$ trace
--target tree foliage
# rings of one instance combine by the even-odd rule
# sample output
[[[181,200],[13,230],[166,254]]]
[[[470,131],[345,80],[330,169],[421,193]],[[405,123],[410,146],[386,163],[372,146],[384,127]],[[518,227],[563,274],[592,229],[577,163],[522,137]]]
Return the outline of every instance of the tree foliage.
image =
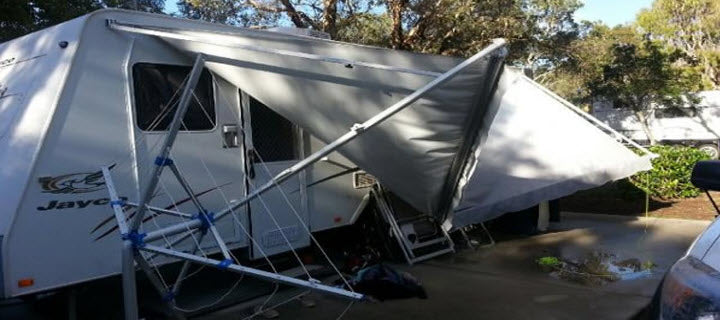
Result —
[[[532,69],[535,79],[572,101],[587,106],[600,99],[615,101],[618,105],[646,112],[659,104],[680,103],[682,93],[718,87],[720,82],[720,0],[655,0],[652,7],[639,13],[636,23],[611,28],[600,23],[574,20],[574,14],[582,5],[582,0],[170,0],[176,1],[179,9],[176,15],[219,23],[258,28],[281,25],[325,31],[335,40],[442,55],[469,56],[485,47],[494,37],[508,39],[510,52],[507,62],[515,66]],[[0,42],[104,7],[134,8],[137,4],[139,10],[161,12],[165,0],[38,0],[32,1],[6,0],[0,3]]]
[[[639,44],[623,42],[612,44],[610,50],[610,60],[602,65],[602,72],[599,77],[590,80],[587,84],[592,96],[611,101],[615,108],[626,108],[631,109],[643,128],[652,145],[657,143],[650,129],[649,120],[657,108],[678,108],[698,103],[692,95],[687,93],[693,86],[694,81],[688,81],[673,64],[683,55],[677,51],[669,53],[652,40],[646,39]]]
[[[25,34],[63,22],[98,9],[111,7],[142,10],[152,12],[162,12],[164,5],[164,0],[48,0],[23,1],[18,0],[2,0],[0,4],[0,43]]]
[[[654,39],[662,41],[671,49],[681,50],[685,55],[678,65],[687,73],[699,73],[702,78],[702,87],[708,89],[720,89],[720,1],[714,0],[656,0],[650,9],[642,11],[638,16],[637,24]]]
[[[427,53],[462,56],[468,56],[480,50],[495,38],[506,38],[509,42],[512,55],[509,59],[515,64],[531,67],[539,72],[550,70],[554,64],[565,59],[564,49],[577,38],[578,24],[574,21],[573,14],[581,5],[579,0],[345,0],[247,0],[243,1],[221,0],[185,0],[180,3],[181,11],[185,16],[219,22],[227,22],[247,26],[287,24],[300,28],[311,28],[327,32],[334,39],[345,41]]]

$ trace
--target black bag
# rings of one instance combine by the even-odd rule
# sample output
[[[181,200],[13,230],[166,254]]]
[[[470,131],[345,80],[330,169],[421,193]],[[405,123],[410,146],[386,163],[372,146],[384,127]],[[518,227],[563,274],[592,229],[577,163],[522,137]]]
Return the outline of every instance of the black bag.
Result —
[[[404,272],[399,272],[383,264],[376,264],[360,270],[354,277],[349,280],[350,284],[355,291],[372,297],[381,301],[397,299],[403,299],[416,297],[422,299],[427,299],[427,294],[419,281],[409,274]]]

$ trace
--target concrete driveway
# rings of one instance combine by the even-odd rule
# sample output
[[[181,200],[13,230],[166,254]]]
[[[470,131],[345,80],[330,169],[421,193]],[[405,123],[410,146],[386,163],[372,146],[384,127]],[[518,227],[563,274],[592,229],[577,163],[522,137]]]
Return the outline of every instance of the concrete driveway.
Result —
[[[377,303],[355,303],[345,314],[343,319],[586,319],[629,319],[649,302],[665,271],[681,256],[694,239],[710,222],[704,221],[627,217],[590,214],[563,213],[562,222],[551,224],[551,230],[545,234],[500,242],[492,247],[464,251],[425,262],[412,267],[397,266],[421,279],[430,298],[426,300],[417,299]],[[637,258],[643,261],[649,260],[657,264],[651,276],[635,280],[618,281],[601,287],[590,287],[551,277],[537,268],[534,262],[538,257],[549,255],[561,256],[565,258],[581,257],[592,251],[601,251],[614,254],[622,258]],[[304,308],[296,300],[278,308],[280,319],[337,319],[347,307],[349,303],[312,294],[317,303],[315,308]],[[206,319],[243,319],[243,314],[230,308],[201,318]]]

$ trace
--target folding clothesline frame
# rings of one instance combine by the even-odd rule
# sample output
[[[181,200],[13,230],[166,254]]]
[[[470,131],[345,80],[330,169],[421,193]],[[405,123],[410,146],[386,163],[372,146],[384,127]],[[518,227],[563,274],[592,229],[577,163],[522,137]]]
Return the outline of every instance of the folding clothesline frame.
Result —
[[[142,190],[138,204],[125,202],[119,198],[108,167],[103,167],[102,171],[111,200],[111,205],[123,240],[122,253],[122,275],[125,318],[131,320],[138,319],[137,297],[135,281],[135,261],[143,269],[152,283],[166,299],[170,306],[174,307],[174,296],[190,263],[195,263],[235,272],[265,280],[318,291],[354,300],[364,300],[363,294],[325,285],[314,279],[303,280],[235,264],[222,238],[215,228],[215,222],[229,215],[238,208],[247,204],[318,161],[415,102],[431,90],[451,79],[467,67],[505,46],[504,39],[496,39],[491,45],[442,74],[424,74],[435,78],[409,95],[362,123],[353,125],[348,132],[309,156],[286,169],[240,200],[230,203],[228,207],[215,214],[208,212],[193,195],[192,189],[169,157],[170,153],[191,100],[191,96],[206,62],[213,62],[233,65],[238,61],[225,58],[221,59],[201,53],[197,54],[160,152],[154,161],[155,166],[150,179]],[[149,206],[148,202],[155,190],[165,167],[169,167],[177,181],[190,196],[193,204],[199,210],[196,215]],[[167,248],[148,244],[153,241],[173,236],[183,232],[189,233],[176,239],[172,243],[178,242],[199,231],[202,238],[209,230],[224,257],[223,261],[195,255],[198,248],[193,249],[192,254],[171,249],[172,242]],[[184,260],[179,279],[171,288],[164,288],[156,275],[148,268],[149,264],[140,253],[142,251]],[[423,74],[415,70],[328,57],[256,47],[242,49],[330,63],[352,63],[359,66],[401,72]],[[188,220],[146,233],[139,232],[146,211],[183,218]],[[167,31],[158,31],[156,27],[145,27],[108,21],[108,25],[112,30],[177,39],[180,35]],[[128,226],[122,206],[137,207],[136,215]]]

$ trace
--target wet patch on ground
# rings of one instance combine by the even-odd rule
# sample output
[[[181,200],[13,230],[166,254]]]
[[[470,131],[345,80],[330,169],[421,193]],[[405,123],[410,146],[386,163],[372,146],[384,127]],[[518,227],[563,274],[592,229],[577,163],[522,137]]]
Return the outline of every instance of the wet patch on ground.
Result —
[[[589,286],[602,286],[612,282],[637,279],[650,276],[655,265],[652,261],[642,261],[636,258],[623,258],[614,254],[598,251],[594,251],[581,258],[565,258],[553,256],[545,256],[536,260],[536,263],[541,270],[547,273],[552,277]]]

